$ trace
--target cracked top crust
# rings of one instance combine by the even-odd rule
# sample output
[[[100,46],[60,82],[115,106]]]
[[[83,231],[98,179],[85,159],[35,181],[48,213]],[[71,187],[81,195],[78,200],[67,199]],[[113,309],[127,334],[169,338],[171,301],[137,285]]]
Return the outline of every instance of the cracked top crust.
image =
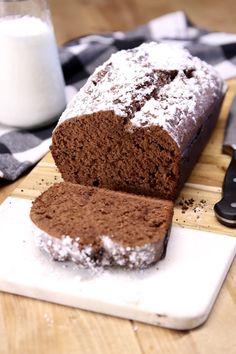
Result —
[[[182,152],[189,143],[188,139],[190,128],[193,135],[197,133],[205,118],[214,108],[214,104],[222,94],[224,83],[213,67],[176,45],[162,44],[151,42],[129,50],[123,50],[112,55],[109,60],[95,70],[81,90],[76,94],[59,120],[59,124],[70,118],[102,111],[113,111],[117,115],[130,121],[126,128],[132,130],[138,127],[148,127],[154,125],[159,125],[172,137]]]

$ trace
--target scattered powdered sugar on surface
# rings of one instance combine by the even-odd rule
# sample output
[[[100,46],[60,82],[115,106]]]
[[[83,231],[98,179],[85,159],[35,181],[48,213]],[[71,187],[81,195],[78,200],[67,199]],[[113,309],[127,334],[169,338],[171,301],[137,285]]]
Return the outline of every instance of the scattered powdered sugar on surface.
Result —
[[[189,130],[189,121],[198,128],[201,124],[205,114],[214,103],[216,99],[222,94],[223,82],[213,67],[193,56],[186,50],[175,45],[150,42],[130,50],[123,50],[113,54],[109,60],[95,70],[94,74],[90,77],[85,85],[74,97],[61,117],[59,124],[67,119],[86,114],[102,111],[114,111],[118,116],[129,117],[131,123],[134,128],[143,126],[158,125],[165,129],[179,145]],[[176,73],[170,82],[161,82],[161,76],[158,71],[166,72],[171,71]]]
[[[39,228],[34,224],[32,224],[32,230],[35,238],[36,244],[40,249],[51,255],[53,259],[62,262],[67,261],[71,261],[78,265],[82,268],[86,268],[92,270],[98,269],[102,267],[113,266],[118,266],[125,267],[129,269],[140,269],[145,268],[153,263],[161,257],[163,252],[163,242],[158,242],[147,244],[143,246],[127,247],[112,241],[111,237],[104,235],[101,236],[103,253],[99,259],[94,259],[92,246],[89,245],[85,247],[81,248],[79,242],[79,238],[73,239],[69,236],[64,236],[60,238],[53,237]]]
[[[43,318],[44,316],[44,319],[49,327],[51,327],[54,323],[54,321],[52,317],[49,317],[51,316],[47,313],[44,313]]]

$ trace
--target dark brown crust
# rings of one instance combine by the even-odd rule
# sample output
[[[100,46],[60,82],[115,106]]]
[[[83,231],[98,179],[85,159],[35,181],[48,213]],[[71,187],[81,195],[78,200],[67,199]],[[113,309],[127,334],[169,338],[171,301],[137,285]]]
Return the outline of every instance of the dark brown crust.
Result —
[[[222,95],[213,107],[210,109],[206,119],[205,119],[203,124],[198,130],[197,134],[193,136],[191,141],[187,148],[183,151],[181,155],[180,170],[181,172],[176,196],[180,191],[190,174],[192,170],[199,158],[203,150],[207,144],[212,133],[217,123],[225,93],[222,93]]]

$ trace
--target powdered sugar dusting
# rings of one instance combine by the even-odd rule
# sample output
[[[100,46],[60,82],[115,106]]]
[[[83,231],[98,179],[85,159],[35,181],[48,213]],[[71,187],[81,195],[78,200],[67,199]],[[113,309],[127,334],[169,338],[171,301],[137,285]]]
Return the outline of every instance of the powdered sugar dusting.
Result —
[[[163,252],[163,242],[155,243],[150,243],[143,246],[127,247],[121,245],[115,242],[108,236],[102,236],[103,246],[105,250],[113,259],[117,265],[122,266],[128,266],[128,268],[141,269],[146,267],[154,263],[157,259],[158,254],[160,259]],[[103,265],[106,265],[105,261]]]
[[[193,56],[186,50],[175,45],[161,44],[150,42],[130,50],[117,52],[106,62],[95,70],[94,74],[90,77],[85,85],[75,96],[60,119],[59,124],[68,119],[85,114],[89,114],[100,111],[113,111],[117,116],[128,117],[133,128],[159,125],[169,133],[180,147],[188,134],[190,121],[198,129],[204,117],[216,100],[222,94],[223,82],[213,67]]]
[[[77,264],[82,264],[86,268],[93,268],[95,264],[91,259],[92,247],[90,246],[85,247],[82,249],[79,248],[79,239],[74,240],[68,236],[64,236],[60,238],[53,237],[48,234],[40,229],[35,225],[33,223],[32,229],[35,237],[36,245],[52,256],[53,259],[63,262],[64,261],[71,261]]]
[[[34,224],[32,224],[32,228],[36,243],[39,248],[51,255],[53,259],[62,262],[67,261],[71,261],[73,262],[82,268],[86,268],[92,270],[98,269],[102,267],[115,266],[125,267],[129,269],[143,269],[157,261],[162,257],[164,244],[163,239],[159,242],[150,243],[143,246],[127,247],[117,243],[112,240],[112,237],[105,235],[101,235],[102,245],[102,252],[99,258],[94,258],[92,245],[81,248],[79,242],[79,238],[74,239],[67,235],[60,238],[53,237],[39,228]]]

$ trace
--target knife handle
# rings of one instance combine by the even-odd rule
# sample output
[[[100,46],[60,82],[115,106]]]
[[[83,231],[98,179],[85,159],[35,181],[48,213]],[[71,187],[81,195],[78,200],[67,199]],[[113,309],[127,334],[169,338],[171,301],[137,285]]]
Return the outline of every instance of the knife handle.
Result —
[[[236,150],[234,150],[233,155],[225,176],[223,184],[223,198],[219,202],[215,204],[214,209],[216,216],[220,222],[226,226],[231,227],[236,227]]]

